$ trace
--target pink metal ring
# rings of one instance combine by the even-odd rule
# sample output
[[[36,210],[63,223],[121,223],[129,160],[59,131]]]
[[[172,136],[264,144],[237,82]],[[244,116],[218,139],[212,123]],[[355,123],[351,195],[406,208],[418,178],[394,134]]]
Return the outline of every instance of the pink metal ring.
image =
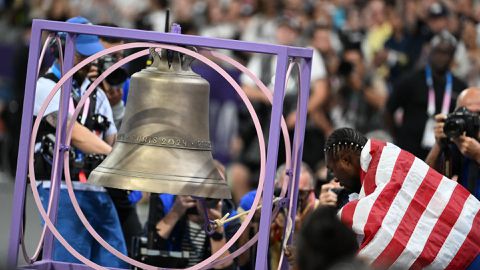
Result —
[[[261,192],[263,188],[265,155],[265,146],[260,124],[253,108],[238,84],[222,69],[216,64],[203,56],[180,47],[150,43],[132,43],[130,44],[120,45],[103,51],[89,57],[70,70],[57,84],[52,90],[42,107],[35,122],[31,140],[34,142],[38,128],[39,122],[53,96],[59,89],[63,83],[77,71],[90,62],[106,54],[116,51],[130,48],[147,47],[159,47],[167,49],[179,51],[192,56],[206,63],[216,70],[230,82],[241,97],[251,114],[259,136],[259,143],[261,147],[261,167],[259,189],[254,201],[254,206],[257,207],[259,202]],[[67,187],[73,205],[80,219],[87,229],[97,241],[114,255],[133,265],[147,269],[160,269],[136,261],[122,254],[109,245],[93,230],[80,209],[77,202],[72,188],[68,165],[68,155],[64,155],[67,166],[65,166]],[[62,245],[78,259],[87,265],[99,269],[105,269],[85,258],[69,245],[52,224],[42,206],[40,213],[44,219],[46,224]],[[245,229],[254,214],[253,212],[247,215],[247,220],[243,222],[240,228],[237,232],[227,244],[209,258],[202,262],[189,269],[202,269],[210,264],[227,250],[238,238]],[[148,54],[148,50],[132,55],[122,60],[111,67],[98,78],[87,91],[80,101],[74,115],[78,115],[79,111],[92,91],[106,76],[121,65],[142,55]],[[30,182],[35,183],[33,164],[33,143],[31,143],[29,167],[30,175]],[[41,204],[35,184],[31,185],[35,201],[38,207]],[[72,123],[70,123],[67,135],[67,146],[71,137]]]
[[[22,253],[24,258],[27,263],[31,264],[35,262],[38,258],[40,254],[42,245],[43,244],[47,226],[43,224],[42,232],[38,243],[33,256],[31,257],[27,254],[24,238],[24,232],[22,227],[21,239],[21,243]],[[37,77],[38,77],[45,53],[53,36],[52,34],[47,36],[45,41],[39,58],[39,62],[37,72]],[[63,62],[63,55],[60,38],[57,36],[55,36],[55,42],[59,50],[59,56],[60,62]],[[53,200],[53,196],[57,191],[55,187],[50,190],[50,198],[47,209],[47,213],[49,216]],[[57,157],[55,161],[53,166],[57,166],[59,158]]]

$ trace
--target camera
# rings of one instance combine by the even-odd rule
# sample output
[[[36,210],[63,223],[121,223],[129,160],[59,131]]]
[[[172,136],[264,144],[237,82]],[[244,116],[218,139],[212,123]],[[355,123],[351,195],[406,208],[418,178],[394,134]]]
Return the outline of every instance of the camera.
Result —
[[[92,126],[93,130],[94,130],[102,132],[106,131],[110,126],[111,123],[110,122],[106,117],[106,116],[99,114],[95,114],[92,116],[93,128]]]
[[[100,154],[86,154],[84,158],[84,169],[85,169],[90,172],[94,170],[97,166],[101,164],[106,157],[106,155]]]
[[[40,152],[45,160],[46,160],[50,163],[52,163],[54,154],[54,151],[56,139],[54,134],[50,133],[43,136],[42,137],[40,143]],[[71,148],[69,151],[69,157],[71,161],[75,158],[75,154],[73,150]]]
[[[119,85],[126,81],[128,77],[127,71],[124,68],[120,67],[114,71],[109,75],[105,79],[108,83],[109,84],[114,86]],[[110,55],[105,55],[97,60],[96,65],[97,66],[99,75],[106,71],[106,70],[114,64],[119,60],[118,58]]]
[[[448,138],[456,138],[464,134],[469,137],[477,138],[480,126],[480,122],[479,115],[470,111],[464,107],[461,107],[453,112],[447,115],[444,126],[444,132]]]

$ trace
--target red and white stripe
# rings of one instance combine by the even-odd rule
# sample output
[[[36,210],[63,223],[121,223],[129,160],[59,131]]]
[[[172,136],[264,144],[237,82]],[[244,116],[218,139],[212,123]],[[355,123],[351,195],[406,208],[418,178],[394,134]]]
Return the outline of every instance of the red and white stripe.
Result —
[[[365,259],[375,267],[403,269],[465,269],[480,252],[480,202],[460,185],[436,172],[421,160],[392,144],[370,139],[361,152],[362,186],[358,200],[350,202],[341,209],[339,215],[344,223],[352,228],[361,240],[359,256]]]

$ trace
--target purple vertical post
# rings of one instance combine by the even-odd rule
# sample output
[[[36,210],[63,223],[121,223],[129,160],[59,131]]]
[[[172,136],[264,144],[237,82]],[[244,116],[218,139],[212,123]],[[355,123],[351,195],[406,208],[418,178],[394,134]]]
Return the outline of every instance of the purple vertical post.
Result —
[[[293,184],[289,186],[289,190],[288,193],[293,192],[292,208],[290,213],[290,217],[292,221],[292,231],[286,244],[292,244],[294,230],[295,228],[295,221],[297,206],[299,182],[303,152],[303,146],[306,122],[309,93],[311,64],[311,58],[303,58],[300,64],[300,89],[298,98],[299,100],[297,111],[292,151],[292,162],[294,170],[293,180]],[[281,269],[288,269],[288,263],[284,256]]]
[[[61,89],[61,93],[58,116],[57,123],[57,127],[62,127],[61,129],[57,128],[56,131],[56,138],[60,139],[56,141],[55,146],[53,160],[54,160],[53,164],[58,164],[52,167],[51,176],[51,187],[55,186],[56,190],[57,191],[49,195],[54,197],[49,217],[51,221],[55,224],[56,222],[62,174],[63,166],[63,160],[62,160],[64,148],[66,137],[66,131],[68,116],[68,109],[70,96],[72,85],[72,77],[70,77],[64,84]],[[62,66],[63,75],[64,74],[73,67],[75,54],[74,43],[74,34],[68,34],[66,38],[65,49],[65,57]],[[54,238],[53,234],[47,228],[43,248],[43,260],[52,260]]]
[[[40,54],[41,34],[41,29],[35,24],[32,25],[29,54],[27,74],[26,78],[25,93],[20,139],[18,161],[16,171],[15,185],[13,198],[12,211],[12,217],[10,229],[9,247],[7,261],[7,269],[14,269],[17,264],[19,246],[21,235],[23,212],[25,202],[28,161],[29,143],[33,120],[33,110],[35,94],[35,90],[38,62],[38,58]]]
[[[280,120],[282,115],[285,86],[286,74],[288,62],[287,50],[286,48],[278,53],[277,58],[276,71],[273,98],[273,102],[268,141],[266,168],[265,182],[263,192],[261,215],[257,253],[255,269],[267,269],[267,258],[272,210],[272,205],[275,175],[277,163],[278,149],[280,133]]]

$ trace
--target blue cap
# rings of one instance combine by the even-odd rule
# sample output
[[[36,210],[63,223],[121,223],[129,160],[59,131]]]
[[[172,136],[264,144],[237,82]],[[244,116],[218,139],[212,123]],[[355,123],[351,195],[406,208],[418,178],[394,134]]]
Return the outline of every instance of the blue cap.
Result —
[[[254,200],[256,195],[257,190],[252,190],[244,195],[241,199],[239,205],[239,207],[245,211],[250,210],[250,209],[253,205]]]
[[[103,45],[102,45],[98,36],[82,34],[78,34],[75,39],[75,47],[77,52],[83,56],[90,56],[104,49]],[[65,22],[71,23],[86,24],[93,24],[84,17],[77,16],[69,19]]]

